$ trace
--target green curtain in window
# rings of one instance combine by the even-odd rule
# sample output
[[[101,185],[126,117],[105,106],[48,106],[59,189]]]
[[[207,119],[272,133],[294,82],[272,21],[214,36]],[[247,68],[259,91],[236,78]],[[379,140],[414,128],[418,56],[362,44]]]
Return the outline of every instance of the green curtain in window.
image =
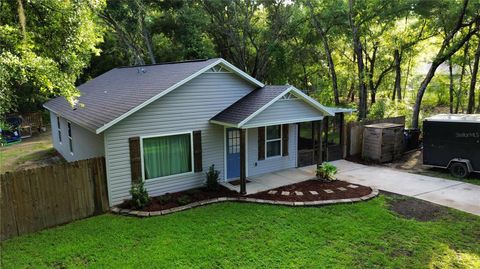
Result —
[[[167,136],[144,139],[143,142],[144,166],[145,172],[145,178],[148,179],[171,175],[188,172],[191,171],[191,145],[190,134],[183,134],[181,135]]]

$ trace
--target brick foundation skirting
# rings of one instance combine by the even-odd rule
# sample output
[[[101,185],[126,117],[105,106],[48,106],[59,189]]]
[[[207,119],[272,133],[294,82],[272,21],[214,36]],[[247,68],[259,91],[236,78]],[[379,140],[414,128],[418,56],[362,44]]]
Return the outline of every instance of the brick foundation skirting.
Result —
[[[379,193],[378,189],[372,187],[372,192],[369,194],[361,197],[355,198],[338,199],[326,200],[312,201],[298,202],[292,202],[272,200],[258,199],[246,197],[222,197],[200,201],[177,207],[158,211],[147,212],[145,211],[125,209],[121,209],[117,207],[112,207],[110,211],[116,214],[133,216],[140,217],[145,217],[165,215],[201,206],[215,203],[231,201],[236,202],[241,202],[265,204],[275,205],[294,206],[317,206],[338,204],[345,203],[352,203],[369,200],[377,196]]]

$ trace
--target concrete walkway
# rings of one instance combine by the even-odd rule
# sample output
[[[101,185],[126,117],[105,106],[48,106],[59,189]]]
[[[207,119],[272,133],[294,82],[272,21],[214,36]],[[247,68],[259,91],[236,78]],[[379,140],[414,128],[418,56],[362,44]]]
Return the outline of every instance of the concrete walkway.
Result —
[[[348,182],[375,187],[381,190],[413,197],[434,203],[453,208],[480,216],[480,186],[463,182],[420,175],[410,173],[378,166],[368,166],[355,163],[344,160],[330,162],[338,167],[338,171],[337,178]]]

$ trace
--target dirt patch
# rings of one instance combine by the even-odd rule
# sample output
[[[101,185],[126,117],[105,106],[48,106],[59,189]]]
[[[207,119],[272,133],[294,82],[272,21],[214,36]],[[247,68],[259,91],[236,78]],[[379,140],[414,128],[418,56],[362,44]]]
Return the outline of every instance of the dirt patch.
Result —
[[[159,211],[173,208],[200,201],[216,198],[223,197],[238,197],[240,194],[234,191],[228,189],[220,185],[218,191],[210,191],[205,188],[192,189],[184,191],[172,193],[167,193],[167,194],[155,197],[152,197],[150,201],[141,211],[146,211],[150,212],[155,211]],[[117,207],[124,209],[135,209],[128,199],[121,204]]]
[[[438,205],[425,201],[414,198],[403,196],[398,195],[385,192],[381,193],[389,197],[388,202],[389,209],[394,212],[398,215],[405,218],[410,219],[414,219],[420,221],[432,221],[443,217],[448,215],[448,210],[442,206]]]
[[[269,194],[270,190],[250,195],[248,197],[260,199],[296,202],[314,201],[338,199],[357,198],[370,194],[373,190],[371,188],[338,180],[331,182],[324,182],[317,180],[309,180],[273,189],[277,193],[273,194]],[[289,195],[282,195],[282,192],[289,192]],[[349,187],[349,185],[358,186],[355,188]],[[313,194],[309,191],[314,191],[319,194]],[[303,194],[299,196],[296,192],[300,192]],[[331,193],[324,191],[327,190],[333,191]]]

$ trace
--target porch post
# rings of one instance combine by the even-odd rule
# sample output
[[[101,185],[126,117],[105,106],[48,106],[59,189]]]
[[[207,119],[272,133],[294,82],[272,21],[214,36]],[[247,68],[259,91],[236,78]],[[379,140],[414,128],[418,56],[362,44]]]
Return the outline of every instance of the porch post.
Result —
[[[322,137],[323,121],[318,121],[316,125],[317,125],[317,139],[318,143],[317,154],[317,164],[320,165],[321,165],[323,161],[322,156],[323,144]]]
[[[328,133],[330,130],[329,121],[329,117],[324,117],[324,130],[323,130],[325,137],[325,156],[325,160],[327,160],[329,159],[328,155],[329,153],[328,146],[328,142],[329,136],[328,138]]]
[[[240,129],[240,191],[241,195],[246,194],[246,129]]]

